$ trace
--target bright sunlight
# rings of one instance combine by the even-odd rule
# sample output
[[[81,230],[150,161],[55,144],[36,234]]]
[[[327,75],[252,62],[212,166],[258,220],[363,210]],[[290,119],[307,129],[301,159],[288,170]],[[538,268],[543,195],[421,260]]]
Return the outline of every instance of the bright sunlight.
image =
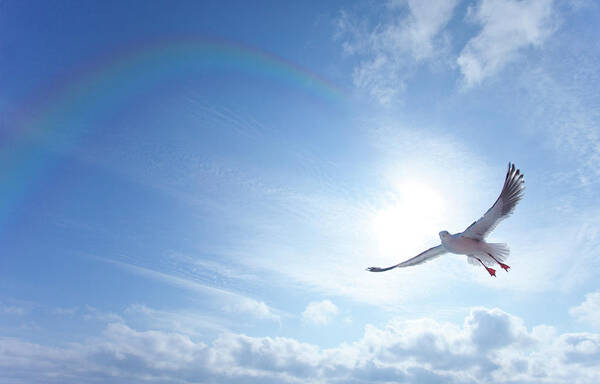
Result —
[[[427,184],[412,179],[399,183],[395,198],[387,202],[385,206],[374,214],[372,222],[372,231],[378,247],[378,252],[381,257],[398,256],[403,253],[415,251],[436,240],[445,220],[446,202],[442,194],[432,188]]]

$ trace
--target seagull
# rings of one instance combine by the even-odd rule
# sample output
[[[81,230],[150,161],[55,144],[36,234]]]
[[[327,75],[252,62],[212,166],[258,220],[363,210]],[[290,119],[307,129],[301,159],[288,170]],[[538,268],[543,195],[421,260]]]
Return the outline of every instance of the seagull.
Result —
[[[474,222],[462,233],[451,234],[446,230],[439,232],[441,244],[427,250],[414,257],[395,265],[386,268],[372,267],[366,269],[371,272],[382,272],[397,268],[402,268],[421,264],[438,257],[447,252],[457,254],[466,255],[469,263],[475,265],[481,264],[491,276],[496,277],[496,270],[490,267],[497,264],[507,272],[510,267],[503,262],[509,255],[509,249],[505,243],[487,243],[484,238],[504,219],[512,214],[518,202],[523,198],[524,188],[524,175],[509,162],[504,185],[498,198],[489,210],[478,220]]]

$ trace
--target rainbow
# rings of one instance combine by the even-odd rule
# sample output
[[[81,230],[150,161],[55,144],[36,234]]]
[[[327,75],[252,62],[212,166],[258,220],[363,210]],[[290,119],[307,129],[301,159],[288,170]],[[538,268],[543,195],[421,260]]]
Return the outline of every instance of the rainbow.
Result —
[[[334,84],[319,76],[288,61],[255,48],[223,40],[199,38],[183,38],[179,37],[126,46],[103,55],[70,72],[68,77],[47,88],[22,110],[15,122],[0,134],[0,183],[2,194],[0,201],[0,227],[6,218],[35,187],[53,165],[47,151],[60,153],[73,146],[92,129],[81,117],[85,115],[105,118],[123,110],[161,85],[196,74],[222,70],[245,74],[288,86],[306,93],[328,103],[337,104],[344,100],[345,92]]]

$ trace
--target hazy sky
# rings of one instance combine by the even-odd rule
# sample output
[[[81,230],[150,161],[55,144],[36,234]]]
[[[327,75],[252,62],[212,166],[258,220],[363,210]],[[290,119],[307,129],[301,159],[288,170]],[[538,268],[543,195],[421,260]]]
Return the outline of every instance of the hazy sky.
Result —
[[[595,1],[537,0],[374,1],[236,1],[1,1],[0,6],[0,361],[0,383],[508,383],[597,383],[600,376],[600,50],[600,6]],[[525,196],[511,218],[501,223],[488,239],[511,245],[510,272],[491,278],[483,268],[469,265],[464,256],[448,255],[416,267],[379,274],[365,272],[365,267],[391,265],[439,243],[438,231],[460,232],[489,208],[500,192],[509,160],[517,164],[527,178]]]

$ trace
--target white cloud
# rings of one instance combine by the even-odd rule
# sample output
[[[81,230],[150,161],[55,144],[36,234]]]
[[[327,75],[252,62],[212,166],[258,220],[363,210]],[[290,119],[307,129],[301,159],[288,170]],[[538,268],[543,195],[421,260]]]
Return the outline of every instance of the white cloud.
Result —
[[[229,305],[224,308],[227,312],[235,312],[244,314],[248,314],[256,318],[260,319],[280,321],[282,317],[276,313],[273,309],[263,302],[252,299],[247,298],[233,305]]]
[[[526,48],[540,46],[551,36],[555,29],[555,21],[553,5],[553,0],[482,0],[477,6],[469,8],[468,19],[482,26],[481,32],[467,43],[457,60],[460,69],[468,86],[478,84],[487,77],[494,75],[509,63],[515,60],[520,52]]]
[[[364,22],[354,18],[347,12],[342,12],[337,21],[338,38],[344,37],[343,48],[347,54],[360,56],[363,60],[354,70],[353,79],[355,85],[365,90],[382,103],[389,103],[404,87],[404,83],[408,75],[419,62],[436,57],[447,43],[441,33],[452,16],[457,0],[438,0],[426,2],[414,0],[390,3],[384,13],[391,16],[386,20],[372,27],[367,26]]]
[[[600,291],[598,291],[587,294],[584,302],[577,306],[570,309],[569,311],[570,315],[577,319],[579,321],[586,322],[595,327],[600,327]]]
[[[332,321],[335,316],[339,313],[337,306],[328,300],[324,300],[320,302],[310,302],[307,306],[305,310],[302,314],[302,319],[306,322],[312,323],[318,325],[325,325]]]
[[[570,333],[557,335],[554,328],[542,325],[528,330],[521,319],[497,309],[474,308],[461,325],[437,322],[431,319],[393,320],[383,327],[367,326],[361,340],[326,349],[290,338],[252,337],[241,334],[224,333],[210,343],[196,341],[184,334],[165,331],[138,331],[123,323],[110,324],[100,336],[62,348],[47,347],[13,338],[0,338],[0,381],[82,383],[105,381],[116,383],[160,381],[190,383],[362,383],[385,382],[422,383],[503,383],[534,382],[552,384],[581,383],[596,383],[600,370],[600,335],[591,333]]]

